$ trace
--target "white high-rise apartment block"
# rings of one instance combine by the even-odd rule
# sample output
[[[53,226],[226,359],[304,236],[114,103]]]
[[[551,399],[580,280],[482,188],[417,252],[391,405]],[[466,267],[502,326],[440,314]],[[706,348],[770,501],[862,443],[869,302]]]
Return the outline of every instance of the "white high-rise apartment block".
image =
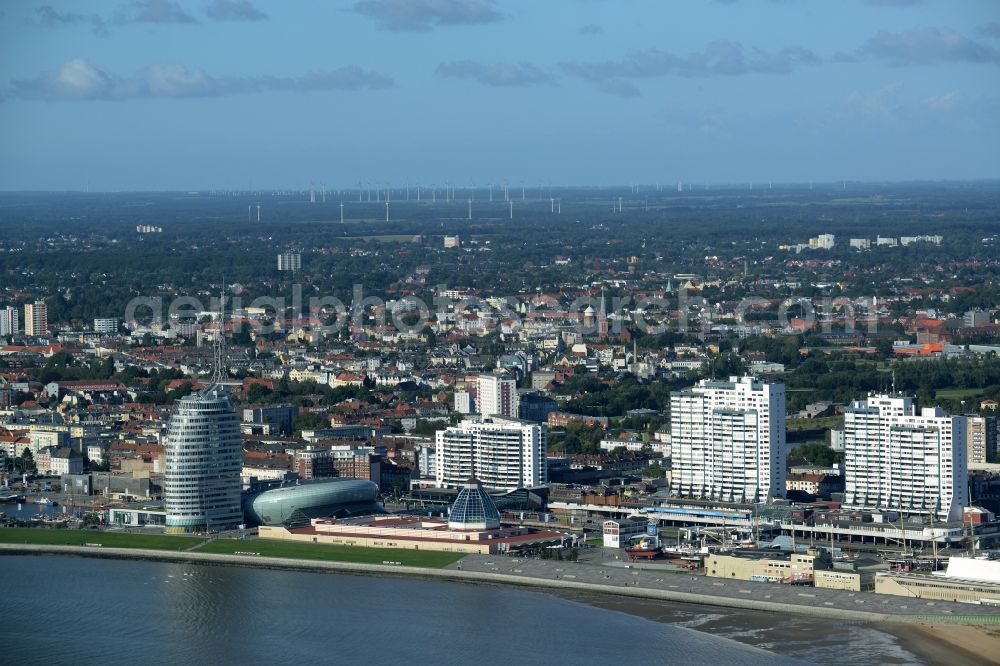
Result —
[[[436,478],[437,461],[436,452],[434,446],[428,445],[418,445],[415,450],[417,467],[419,471],[420,478],[427,479],[432,478]]]
[[[671,436],[672,458],[671,486],[673,494],[683,497],[706,498],[737,502],[762,502],[785,494],[785,390],[783,384],[766,382],[748,377],[730,377],[729,381],[703,380],[692,388],[671,393]]]
[[[37,301],[32,304],[26,304],[24,307],[25,311],[24,330],[26,336],[43,336],[47,334],[48,330],[47,305],[42,301]]]
[[[277,255],[277,269],[280,271],[297,271],[301,269],[301,253],[286,252]]]
[[[515,379],[508,375],[479,375],[477,382],[476,406],[480,414],[484,416],[492,416],[496,415],[506,417],[517,418],[518,414],[519,400]]]
[[[435,481],[439,487],[461,487],[474,476],[487,488],[508,490],[542,485],[547,482],[546,465],[548,430],[545,424],[530,424],[512,419],[483,417],[466,419],[457,425],[437,432],[435,447]]]
[[[117,318],[95,318],[93,322],[93,329],[95,333],[104,334],[112,334],[117,332],[119,327],[119,322]]]
[[[18,310],[14,307],[8,306],[0,309],[0,336],[11,336],[16,335],[20,332],[19,327],[19,321]]]
[[[456,412],[463,414],[469,414],[474,413],[474,400],[471,394],[467,391],[456,391],[454,395],[454,408]]]
[[[897,510],[905,513],[934,514],[941,520],[958,520],[969,500],[966,449],[966,418],[949,415],[939,407],[918,409],[915,398],[892,395],[871,395],[867,399],[853,402],[845,411],[844,437],[845,459],[845,507],[872,510]]]
[[[243,522],[241,503],[241,484],[242,454],[239,417],[233,409],[227,394],[215,384],[202,391],[177,400],[167,428],[165,450],[164,499],[167,532],[200,532],[233,529]]]

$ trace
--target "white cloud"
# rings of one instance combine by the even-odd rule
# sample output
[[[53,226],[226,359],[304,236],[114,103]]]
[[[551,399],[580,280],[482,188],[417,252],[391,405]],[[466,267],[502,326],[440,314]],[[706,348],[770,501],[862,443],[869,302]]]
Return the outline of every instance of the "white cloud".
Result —
[[[188,24],[197,22],[195,18],[188,13],[177,3],[172,0],[132,0],[118,8],[115,17],[115,22],[120,24],[139,23],[175,23]]]
[[[394,31],[428,31],[437,26],[486,24],[502,21],[505,16],[494,9],[492,0],[361,0],[353,6],[355,12],[374,20],[379,27]]]
[[[335,69],[310,72],[298,77],[255,76],[245,77],[215,77],[198,68],[192,69],[173,64],[159,64],[151,66],[129,77],[121,77],[100,68],[81,58],[76,58],[65,63],[55,71],[45,72],[33,78],[12,81],[12,94],[17,98],[49,101],[66,100],[105,100],[112,101],[147,98],[179,98],[208,97],[276,91],[304,92],[315,91],[377,89],[391,87],[394,82],[387,76],[352,65],[344,66]]]
[[[486,64],[466,60],[441,63],[437,69],[437,73],[442,76],[460,78],[472,78],[484,85],[500,87],[539,85],[550,85],[556,83],[553,75],[529,63],[507,64],[508,63]]]
[[[951,111],[964,101],[964,97],[958,90],[954,90],[941,95],[928,97],[922,101],[922,105],[929,109],[939,111]]]
[[[895,33],[882,30],[866,42],[859,50],[860,55],[887,60],[890,65],[897,66],[928,64],[939,62],[971,62],[1000,64],[1000,50],[972,40],[947,27],[922,27]]]
[[[268,15],[258,9],[248,0],[212,0],[206,8],[206,15],[211,19],[217,21],[256,21],[268,19]]]
[[[894,119],[901,105],[899,98],[903,88],[903,83],[896,81],[874,90],[863,91],[859,90],[852,91],[848,96],[844,106],[847,113],[864,117],[871,119],[886,120]]]

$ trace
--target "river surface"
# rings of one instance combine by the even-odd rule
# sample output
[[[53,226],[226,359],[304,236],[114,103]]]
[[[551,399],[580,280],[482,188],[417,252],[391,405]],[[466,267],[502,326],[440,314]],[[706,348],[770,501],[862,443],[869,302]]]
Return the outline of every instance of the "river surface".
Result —
[[[502,587],[419,580],[171,563],[50,556],[0,556],[0,661],[9,664],[144,664],[396,664],[400,665],[579,664],[789,665],[807,662],[690,629],[543,593]]]
[[[59,504],[19,503],[4,503],[0,505],[0,512],[9,517],[17,518],[19,520],[26,521],[38,516],[53,518],[64,514],[68,514],[80,517],[88,510],[80,508],[69,507]]]

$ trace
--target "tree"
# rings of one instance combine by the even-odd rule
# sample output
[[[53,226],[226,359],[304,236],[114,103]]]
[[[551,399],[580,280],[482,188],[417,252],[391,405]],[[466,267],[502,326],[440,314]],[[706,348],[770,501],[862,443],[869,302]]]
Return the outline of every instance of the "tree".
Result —
[[[449,421],[423,419],[423,420],[418,421],[413,431],[415,435],[434,437],[437,431],[445,429],[449,425]]]
[[[253,404],[264,402],[267,398],[273,394],[272,390],[261,384],[255,384],[251,385],[246,394],[246,402]]]
[[[293,426],[296,436],[299,436],[303,430],[313,430],[327,427],[329,424],[325,417],[312,412],[306,412],[296,417],[293,422]]]
[[[825,445],[816,443],[807,443],[794,448],[789,452],[788,456],[792,458],[803,458],[813,465],[824,467],[830,467],[834,464],[843,460],[843,453],[834,451],[829,447]]]
[[[20,457],[19,466],[23,472],[32,472],[36,471],[36,467],[33,454],[29,448],[25,447]]]
[[[556,443],[552,448],[568,453],[583,453],[590,454],[599,452],[599,444],[604,434],[603,428],[597,424],[590,426],[581,421],[572,421],[566,426],[562,440]]]
[[[406,485],[406,481],[400,476],[394,476],[392,483],[392,494],[394,498],[398,499],[402,495]]]
[[[641,472],[642,478],[663,478],[665,475],[665,471],[658,462],[650,462]]]

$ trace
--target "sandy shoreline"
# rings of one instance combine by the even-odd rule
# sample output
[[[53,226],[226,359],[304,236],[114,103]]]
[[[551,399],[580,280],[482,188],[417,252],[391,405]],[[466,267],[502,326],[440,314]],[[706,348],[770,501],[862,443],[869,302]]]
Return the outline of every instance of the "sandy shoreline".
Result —
[[[928,664],[947,664],[951,666],[971,666],[991,664],[1000,664],[1000,627],[989,627],[969,625],[941,625],[919,624],[877,623],[876,627],[899,638],[902,643],[925,659]]]
[[[1000,627],[988,627],[975,625],[906,623],[888,621],[856,622],[856,624],[894,637],[901,647],[928,665],[969,666],[1000,665]],[[760,640],[747,640],[761,627],[775,628],[787,621],[783,614],[690,604],[679,604],[598,594],[574,593],[552,590],[553,594],[575,601],[664,623],[686,625],[685,616],[699,614],[709,615],[723,613],[726,617],[711,626],[694,626],[695,630],[727,637],[726,633],[737,634],[730,639],[761,647]],[[807,640],[824,637],[824,627],[834,632],[841,627],[819,620],[799,622]],[[772,652],[803,658],[799,651],[792,652],[787,646],[778,643],[764,648]]]

